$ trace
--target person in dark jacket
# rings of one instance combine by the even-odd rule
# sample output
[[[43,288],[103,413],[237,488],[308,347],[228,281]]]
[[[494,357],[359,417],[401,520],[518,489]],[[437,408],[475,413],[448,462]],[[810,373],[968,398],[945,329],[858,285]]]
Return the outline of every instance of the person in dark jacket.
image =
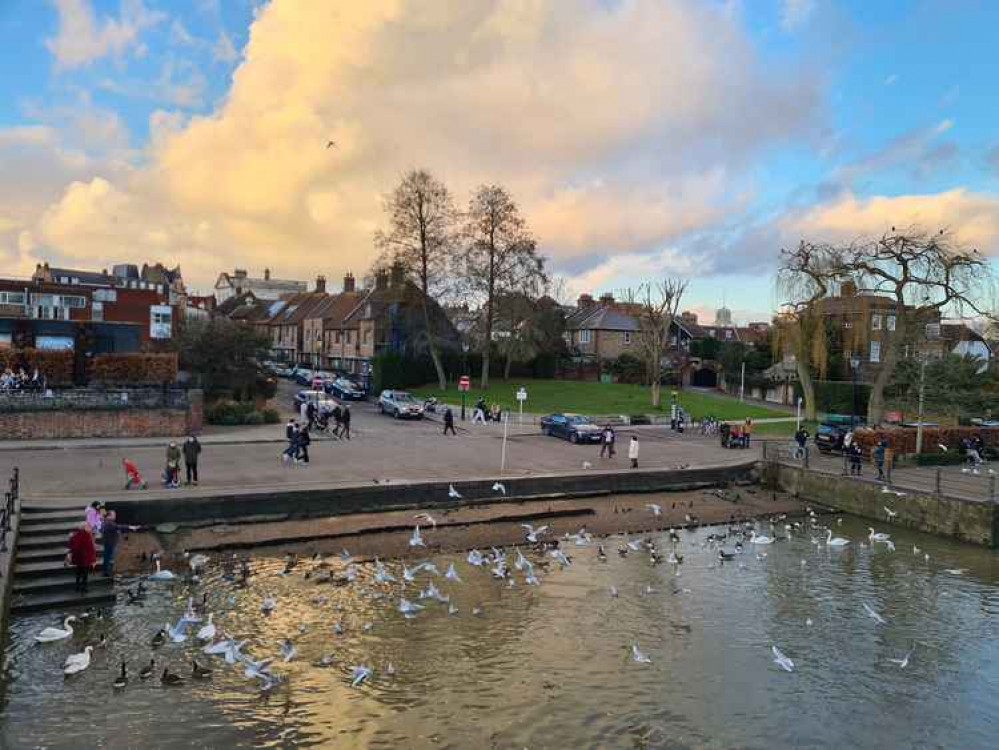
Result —
[[[294,458],[297,452],[297,440],[298,426],[294,419],[290,419],[286,427],[286,439],[288,444],[281,457],[283,461],[288,461]]]
[[[297,462],[308,464],[310,462],[309,459],[308,447],[311,442],[308,426],[306,425],[301,427],[297,434],[295,443],[297,448],[295,460]]]
[[[186,471],[186,484],[191,484],[198,485],[199,480],[198,473],[198,462],[202,447],[200,443],[194,435],[189,435],[182,448]]]
[[[340,437],[349,440],[351,439],[350,432],[351,414],[349,405],[345,404],[343,406],[341,417],[341,432]]]
[[[447,435],[450,430],[452,435],[456,435],[456,432],[454,422],[454,417],[452,409],[448,405],[445,409],[443,421],[444,421],[444,427],[443,434]]]
[[[70,537],[69,542],[69,551],[67,555],[67,563],[75,568],[76,576],[75,587],[76,591],[83,594],[87,593],[87,584],[90,570],[95,566],[97,560],[95,543],[88,524],[85,522],[80,524]]]
[[[309,430],[313,428],[315,424],[316,412],[316,404],[310,400],[307,405],[306,410],[307,425]]]
[[[103,576],[112,577],[115,549],[122,533],[129,530],[136,531],[140,527],[116,523],[116,512],[112,510],[107,513],[102,529],[103,557]]]
[[[332,414],[334,421],[334,429],[332,433],[333,436],[339,438],[342,427],[342,411],[341,406],[338,404],[333,407]]]

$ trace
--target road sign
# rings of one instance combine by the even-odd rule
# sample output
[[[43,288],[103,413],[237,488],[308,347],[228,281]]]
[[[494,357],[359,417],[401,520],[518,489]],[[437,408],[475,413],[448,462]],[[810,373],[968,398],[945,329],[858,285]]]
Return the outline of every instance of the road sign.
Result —
[[[458,390],[465,392],[469,391],[470,387],[470,380],[469,376],[461,376],[458,383]]]
[[[528,396],[527,392],[525,388],[521,387],[516,393],[516,398],[519,402],[523,402],[527,400]]]

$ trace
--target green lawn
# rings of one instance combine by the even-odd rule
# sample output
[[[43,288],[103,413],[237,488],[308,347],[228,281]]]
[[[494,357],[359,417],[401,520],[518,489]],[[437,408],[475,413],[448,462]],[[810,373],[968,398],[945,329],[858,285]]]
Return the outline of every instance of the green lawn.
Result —
[[[526,380],[494,381],[485,393],[477,388],[473,378],[473,386],[467,395],[467,403],[470,407],[482,394],[488,403],[497,402],[504,409],[516,409],[515,392],[520,385],[528,390],[528,399],[524,406],[525,412],[544,414],[554,412],[577,412],[592,415],[625,415],[652,413],[650,390],[646,387],[622,384],[606,384],[586,381]],[[752,404],[740,404],[736,399],[681,389],[678,393],[679,402],[695,421],[708,415],[725,420],[746,418],[787,417],[787,413]],[[452,384],[443,396],[435,384],[429,384],[411,390],[420,399],[432,395],[450,404],[460,403],[461,395]],[[662,413],[668,413],[672,389],[664,387]]]

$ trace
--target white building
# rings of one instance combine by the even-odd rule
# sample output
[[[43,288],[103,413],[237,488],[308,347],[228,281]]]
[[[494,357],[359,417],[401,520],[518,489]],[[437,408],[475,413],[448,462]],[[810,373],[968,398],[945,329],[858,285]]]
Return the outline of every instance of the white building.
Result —
[[[252,291],[255,297],[260,300],[276,300],[286,295],[304,293],[308,290],[306,282],[293,280],[272,279],[269,268],[264,271],[264,278],[253,278],[248,276],[246,270],[236,268],[232,274],[223,272],[219,276],[214,287],[216,300],[220,304],[231,298],[248,291]]]

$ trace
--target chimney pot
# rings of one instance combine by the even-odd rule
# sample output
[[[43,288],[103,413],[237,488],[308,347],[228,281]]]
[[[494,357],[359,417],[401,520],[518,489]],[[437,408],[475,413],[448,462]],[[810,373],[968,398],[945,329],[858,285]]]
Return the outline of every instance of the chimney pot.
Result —
[[[326,279],[324,275],[318,275],[316,279],[316,287],[315,289],[316,293],[326,293]]]
[[[348,272],[343,279],[343,291],[346,293],[351,293],[355,291],[355,279],[352,273]]]
[[[587,309],[593,306],[594,302],[593,297],[589,294],[584,293],[580,295],[577,301],[577,306],[581,309]]]
[[[265,268],[264,271],[264,280],[269,281],[271,277],[271,272],[269,268]]]

